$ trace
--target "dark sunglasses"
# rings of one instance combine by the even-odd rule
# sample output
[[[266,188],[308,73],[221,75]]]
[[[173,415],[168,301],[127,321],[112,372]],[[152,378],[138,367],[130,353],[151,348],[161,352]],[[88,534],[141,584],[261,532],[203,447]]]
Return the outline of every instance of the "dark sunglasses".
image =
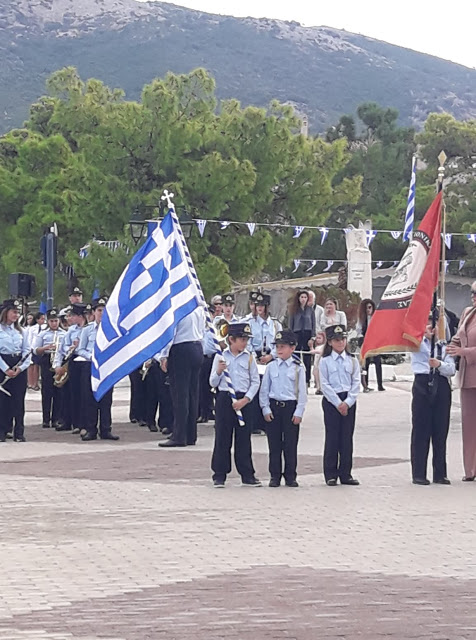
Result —
[[[476,290],[471,290],[471,296],[472,296],[476,295]]]

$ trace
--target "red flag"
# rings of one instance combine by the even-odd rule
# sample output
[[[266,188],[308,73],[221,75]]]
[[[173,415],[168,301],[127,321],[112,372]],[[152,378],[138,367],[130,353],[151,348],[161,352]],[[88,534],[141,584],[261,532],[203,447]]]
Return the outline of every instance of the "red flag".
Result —
[[[433,295],[438,283],[441,242],[441,206],[442,194],[440,191],[422,220],[394,274],[389,282],[367,331],[361,350],[361,360],[377,354],[395,351],[417,351],[422,340],[431,307]]]

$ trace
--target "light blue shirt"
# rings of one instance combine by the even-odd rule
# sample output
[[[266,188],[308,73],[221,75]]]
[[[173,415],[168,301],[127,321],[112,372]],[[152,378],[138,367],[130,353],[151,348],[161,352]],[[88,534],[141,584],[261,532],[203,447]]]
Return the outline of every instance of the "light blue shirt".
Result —
[[[100,324],[93,322],[84,327],[81,333],[80,340],[77,350],[77,354],[87,360],[91,361],[98,330]]]
[[[36,336],[32,345],[33,351],[36,355],[45,355],[38,353],[38,348],[53,344],[58,340],[58,350],[60,349],[66,333],[63,329],[59,329],[54,331],[48,327]],[[44,352],[50,356],[51,352]]]
[[[222,314],[223,315],[216,316],[214,320],[212,321],[216,329],[221,320],[226,320],[226,317]],[[233,313],[231,320],[229,321],[227,319],[227,322],[239,322],[240,321],[239,317],[234,314]]]
[[[63,340],[62,339],[61,347],[58,351],[54,363],[54,367],[58,367],[61,366],[64,358],[70,351],[72,346],[75,340],[79,341],[83,329],[84,328],[77,324],[75,324],[70,326]],[[76,354],[79,347],[79,343],[78,346],[74,351]]]
[[[206,329],[203,338],[202,343],[204,355],[210,356],[214,355],[217,351],[214,341],[214,336],[217,337],[216,332]]]
[[[258,391],[260,382],[258,370],[255,358],[253,354],[246,350],[235,356],[231,352],[228,347],[222,354],[215,355],[209,380],[211,387],[215,387],[222,391],[228,391],[224,373],[219,375],[217,372],[219,361],[224,358],[227,364],[227,370],[230,376],[235,392],[243,393],[251,401]]]
[[[411,360],[413,374],[430,374],[430,367],[429,362],[431,350],[431,342],[427,338],[423,338],[418,352],[412,353]],[[456,369],[454,360],[451,355],[446,354],[446,350],[444,344],[442,347],[441,356],[439,356],[439,350],[435,344],[435,357],[441,362],[441,366],[437,370],[440,375],[448,378],[456,374]]]
[[[273,412],[270,407],[270,399],[281,401],[297,400],[297,405],[293,416],[303,418],[304,412],[307,400],[307,387],[304,366],[295,362],[291,356],[285,360],[278,358],[272,361],[267,366],[263,378],[259,394],[259,401],[264,416],[268,415]],[[297,398],[296,395],[296,386],[297,388]]]
[[[167,358],[171,348],[174,344],[178,344],[188,342],[201,342],[204,336],[205,326],[205,317],[203,307],[199,306],[181,320],[176,327],[173,340],[159,353],[159,358]]]
[[[12,323],[11,325],[0,325],[0,368],[4,373],[10,368],[6,363],[1,356],[1,354],[12,355],[20,353],[22,358],[30,352],[29,339],[27,332],[22,330],[19,332]],[[28,368],[31,362],[31,358],[27,358],[24,363],[20,366],[20,370],[23,371]]]
[[[336,407],[340,405],[342,401],[337,394],[347,392],[347,397],[345,401],[349,408],[355,404],[360,388],[360,366],[356,359],[344,352],[340,354],[333,350],[330,355],[323,358],[319,361],[320,384],[321,390],[325,398]]]
[[[276,358],[276,350],[272,343],[274,342],[276,331],[281,331],[283,326],[277,321],[275,321],[270,317],[266,320],[258,316],[253,316],[247,320],[250,326],[252,335],[251,341],[251,347],[255,352],[263,350],[263,345]]]

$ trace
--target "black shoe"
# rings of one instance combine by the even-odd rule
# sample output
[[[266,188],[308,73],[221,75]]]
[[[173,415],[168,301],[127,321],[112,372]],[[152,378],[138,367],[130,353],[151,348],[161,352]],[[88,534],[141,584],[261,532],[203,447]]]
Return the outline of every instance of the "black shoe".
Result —
[[[269,482],[269,487],[279,487],[280,485],[280,479],[272,478],[271,478]]]
[[[120,437],[110,432],[100,436],[100,439],[105,440],[119,441]]]
[[[87,433],[85,435],[81,436],[82,441],[90,441],[97,440],[97,437],[98,436]]]
[[[161,431],[163,435],[168,435],[172,434],[172,429],[165,427],[167,428],[163,428]]]
[[[262,485],[261,481],[255,477],[251,478],[243,478],[242,481],[242,485],[245,486],[257,487],[261,487]]]
[[[152,425],[148,425],[149,431],[152,432],[158,432],[158,427],[154,424]]]
[[[285,485],[288,487],[299,487],[299,483],[295,480],[287,482],[286,480]]]
[[[379,386],[378,389],[378,391],[386,391],[386,390],[383,386]]]
[[[192,441],[194,442],[187,442],[187,446],[194,446],[196,445],[196,441]]]
[[[139,426],[142,427],[148,427],[147,422],[146,422],[142,420],[140,421],[139,422]]]
[[[26,438],[23,436],[19,437],[14,437],[13,440],[15,442],[26,442]]]
[[[6,439],[12,439],[13,437],[13,433],[11,432],[7,432],[6,437]]]
[[[58,432],[67,431],[71,431],[71,427],[66,426],[62,425],[63,426],[59,426],[55,427],[55,430]]]
[[[213,484],[215,488],[225,488],[225,481],[223,480],[219,480],[215,479],[214,481],[213,479]]]
[[[463,482],[473,482],[475,480],[475,476],[464,476],[462,479]]]
[[[72,429],[72,434],[76,435],[80,433],[81,429],[77,427]]]
[[[42,423],[42,428],[50,428],[50,424],[48,423]]]
[[[208,422],[208,421],[205,417],[201,417],[201,415],[197,420],[197,424],[200,424]]]
[[[158,445],[160,447],[169,447],[167,448],[174,447],[184,447],[187,445],[184,443],[178,443],[175,441],[171,439],[167,439],[167,440],[159,442]]]
[[[363,391],[364,393],[368,393],[373,391],[373,388],[368,387],[364,387]]]
[[[430,481],[426,478],[413,478],[412,483],[418,485],[422,485],[427,486],[425,485],[430,485]]]
[[[337,486],[337,479],[333,478],[329,478],[331,479],[326,480],[326,484],[329,486]]]
[[[433,482],[434,484],[451,485],[451,481],[446,477],[445,477],[438,479],[434,479]]]
[[[356,479],[351,477],[346,480],[340,480],[341,485],[345,485],[356,486],[360,485],[360,482]]]
[[[135,418],[131,418],[130,421],[133,424],[135,424],[139,421]]]
[[[254,429],[253,431],[252,429],[252,434],[255,435],[265,435],[265,434],[264,430],[258,429]]]

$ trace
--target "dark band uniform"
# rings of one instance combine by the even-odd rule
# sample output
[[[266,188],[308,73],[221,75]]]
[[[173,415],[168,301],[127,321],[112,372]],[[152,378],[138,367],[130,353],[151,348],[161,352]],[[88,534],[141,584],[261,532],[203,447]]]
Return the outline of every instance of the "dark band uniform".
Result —
[[[54,363],[55,368],[62,366],[67,358],[68,364],[68,379],[62,388],[63,395],[62,402],[62,426],[56,429],[62,431],[68,431],[73,429],[73,433],[79,433],[84,427],[84,404],[82,401],[81,372],[82,368],[89,368],[89,362],[78,360],[78,353],[79,341],[82,331],[87,324],[82,325],[75,323],[70,326],[62,342]],[[80,303],[71,304],[70,315],[85,318],[86,304]],[[74,347],[75,342],[78,343],[76,347]]]
[[[7,433],[9,434],[13,420],[13,436],[16,441],[24,441],[24,427],[25,397],[27,385],[27,369],[31,362],[31,357],[27,357],[30,351],[27,333],[22,330],[18,331],[13,325],[1,324],[0,329],[0,370],[5,374],[7,370],[14,368],[22,358],[26,358],[19,368],[21,372],[15,377],[7,380],[2,387],[12,395],[9,396],[0,391],[0,442],[5,442]],[[0,308],[0,312],[12,309],[20,310],[15,300],[6,300]]]
[[[54,361],[60,349],[66,333],[58,324],[58,329],[54,330],[48,327],[39,333],[36,337],[33,347],[33,352],[40,357],[41,381],[42,411],[42,427],[47,428],[51,427],[58,428],[62,414],[62,406],[63,390],[54,385]],[[59,319],[58,313],[56,309],[52,309],[47,312],[47,320]],[[48,351],[41,353],[37,350],[50,345],[54,345],[56,352]]]
[[[81,333],[80,341],[77,352],[79,357],[87,361],[89,366],[83,368],[81,373],[82,379],[82,400],[84,404],[84,425],[87,433],[81,437],[85,441],[96,440],[98,432],[98,420],[99,422],[99,434],[101,439],[118,440],[118,436],[112,434],[112,419],[111,412],[113,393],[113,389],[111,389],[98,401],[94,398],[91,382],[91,363],[94,347],[96,340],[99,324],[94,321],[85,327]],[[105,307],[107,299],[103,297],[92,302],[92,309],[94,310],[101,306]]]

